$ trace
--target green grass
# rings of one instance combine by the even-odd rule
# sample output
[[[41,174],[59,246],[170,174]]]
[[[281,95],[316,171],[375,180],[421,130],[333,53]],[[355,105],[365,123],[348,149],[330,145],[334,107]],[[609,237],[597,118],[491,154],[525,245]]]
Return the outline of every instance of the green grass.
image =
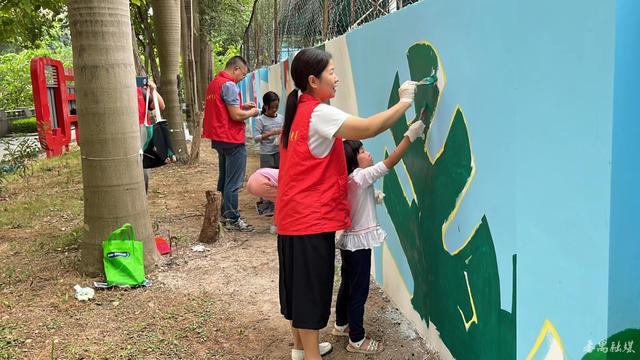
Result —
[[[63,217],[65,223],[72,222],[76,219],[82,218],[83,205],[82,196],[82,174],[80,164],[80,153],[77,149],[60,157],[49,159],[40,159],[34,162],[32,168],[32,173],[21,179],[18,175],[10,175],[7,180],[7,195],[9,201],[0,202],[0,228],[17,229],[31,227],[37,222],[40,226],[56,226],[46,221],[47,217],[56,218]]]
[[[0,360],[17,359],[21,351],[17,348],[25,342],[25,340],[21,338],[14,335],[16,329],[0,325]]]

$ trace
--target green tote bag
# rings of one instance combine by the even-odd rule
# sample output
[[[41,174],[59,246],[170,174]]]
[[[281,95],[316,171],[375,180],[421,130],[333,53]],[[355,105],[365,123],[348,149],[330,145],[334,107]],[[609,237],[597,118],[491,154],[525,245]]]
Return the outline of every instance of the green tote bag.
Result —
[[[134,286],[143,284],[145,280],[143,242],[134,240],[134,231],[131,224],[126,224],[112,233],[111,233],[108,239],[102,243],[103,253],[103,260],[107,285],[130,286]]]

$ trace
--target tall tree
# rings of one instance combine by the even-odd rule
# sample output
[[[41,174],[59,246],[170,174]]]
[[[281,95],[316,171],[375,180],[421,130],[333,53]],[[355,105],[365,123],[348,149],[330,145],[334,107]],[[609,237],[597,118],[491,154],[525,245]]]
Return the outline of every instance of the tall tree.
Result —
[[[110,233],[126,222],[134,226],[136,239],[145,242],[145,264],[148,269],[157,261],[158,255],[153,240],[144,187],[141,159],[139,154],[140,142],[137,117],[137,106],[129,8],[127,0],[70,0],[68,4],[72,41],[78,116],[82,141],[81,151],[83,178],[85,235],[81,245],[81,272],[92,276],[103,272],[101,243]]]
[[[165,101],[166,106],[165,111],[169,124],[171,141],[177,157],[182,162],[186,162],[188,158],[181,111],[179,101],[177,80],[179,69],[180,43],[180,0],[152,0],[154,22],[157,38],[157,43],[160,61],[161,75],[159,90]]]
[[[131,30],[132,40],[132,48],[136,75],[141,76],[147,75],[146,74],[146,72],[138,51],[137,40],[134,27],[132,22]]]
[[[193,50],[193,23],[192,0],[181,0],[181,52],[183,69],[184,91],[187,108],[187,121],[191,134],[195,127],[193,123],[195,118],[195,114],[199,109],[194,83],[196,80],[196,71]]]
[[[207,89],[209,83],[213,78],[213,67],[212,48],[210,43],[206,34],[201,34],[199,41],[199,57],[200,55],[198,66],[199,67],[198,74],[198,95],[200,103],[204,103]]]
[[[33,48],[37,47],[39,42],[47,36],[52,28],[51,24],[57,20],[57,16],[64,12],[65,0],[2,0],[0,3],[0,30],[0,43],[9,43],[25,48]]]
[[[150,5],[148,0],[131,0],[132,23],[133,23],[136,30],[136,39],[138,40],[139,46],[143,49],[145,60],[145,67],[147,74],[151,74],[156,83],[160,83],[160,71],[157,60],[156,53],[156,49],[154,31],[152,19],[149,15],[150,11]]]

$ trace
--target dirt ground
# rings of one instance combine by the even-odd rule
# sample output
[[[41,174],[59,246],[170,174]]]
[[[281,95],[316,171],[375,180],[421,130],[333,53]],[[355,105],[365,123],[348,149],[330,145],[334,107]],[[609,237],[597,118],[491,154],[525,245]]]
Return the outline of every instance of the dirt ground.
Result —
[[[177,236],[177,243],[171,256],[164,257],[157,270],[147,276],[154,283],[146,289],[98,291],[94,300],[79,303],[73,296],[73,284],[91,285],[94,280],[81,276],[77,271],[79,256],[77,245],[82,233],[82,189],[78,150],[57,160],[39,160],[28,180],[14,178],[0,197],[0,343],[0,359],[289,359],[292,344],[288,324],[279,313],[277,284],[278,268],[275,235],[269,234],[270,218],[258,216],[254,208],[256,199],[244,191],[240,195],[240,208],[247,221],[256,226],[256,233],[227,233],[215,244],[207,245],[204,252],[191,251],[201,229],[205,190],[214,188],[217,177],[217,159],[206,141],[202,146],[200,163],[191,167],[170,165],[152,171],[148,198],[151,218],[156,228],[156,234]],[[378,287],[372,285],[365,316],[365,326],[369,335],[384,342],[385,352],[375,356],[354,355],[346,352],[346,339],[332,336],[327,328],[321,332],[321,341],[331,341],[335,350],[324,359],[438,359],[437,355],[419,336]],[[249,158],[248,175],[257,168],[257,156]]]

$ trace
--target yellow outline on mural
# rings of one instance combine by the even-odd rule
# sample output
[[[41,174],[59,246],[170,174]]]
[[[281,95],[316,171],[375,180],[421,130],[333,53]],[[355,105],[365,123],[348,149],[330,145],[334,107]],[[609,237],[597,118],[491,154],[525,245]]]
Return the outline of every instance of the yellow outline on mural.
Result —
[[[537,353],[545,338],[547,333],[551,333],[554,340],[558,343],[564,356],[565,352],[564,346],[558,332],[550,321],[546,319],[533,347],[527,356],[525,360],[532,360]]]
[[[461,246],[454,251],[451,251],[446,244],[446,234],[449,226],[457,214],[461,203],[472,183],[476,173],[475,160],[471,138],[471,136],[468,132],[469,145],[471,157],[471,165],[472,171],[462,191],[456,200],[455,207],[443,225],[442,230],[442,236],[443,248],[452,255],[459,253],[469,242],[475,233],[480,223],[475,228],[470,235]],[[446,85],[446,73],[443,66],[440,55],[436,47],[431,43],[427,41],[415,42],[415,44],[424,44],[431,47],[434,51],[438,60],[438,71],[437,73],[438,79],[442,79],[442,86],[438,95],[438,100],[433,116],[434,121],[431,121],[427,130],[424,151],[432,165],[437,161],[443,152],[446,144],[446,137],[445,141],[432,158],[429,151],[428,140],[433,126],[437,118],[440,107],[440,101]],[[469,129],[465,114],[460,104],[457,104],[450,119],[447,134],[448,135],[451,130],[452,125],[458,110],[461,114],[466,128]],[[415,190],[410,175],[408,178],[414,201],[418,204],[418,200],[415,194]],[[403,167],[406,173],[409,174],[403,161]],[[408,200],[407,194],[403,190],[406,199]],[[417,118],[418,114],[416,116],[412,122]]]
[[[466,331],[468,331],[471,326],[474,322],[478,325],[478,319],[475,307],[474,301],[469,282],[468,278],[468,274],[465,270],[464,272],[465,278],[468,291],[472,310],[472,315],[471,319],[467,322],[463,312],[461,308],[458,305],[457,308],[459,311],[465,326]]]
[[[453,252],[450,251],[446,243],[446,233],[449,225],[456,215],[461,203],[472,183],[475,176],[475,158],[471,141],[471,135],[468,134],[470,152],[471,156],[471,165],[472,171],[462,191],[456,200],[455,207],[443,225],[442,230],[442,240],[443,248],[453,256],[457,254],[463,250],[471,240],[480,226],[481,220],[474,228],[463,244]],[[439,93],[436,108],[433,115],[433,119],[430,123],[425,136],[425,143],[423,151],[432,165],[437,161],[443,152],[446,144],[446,136],[445,141],[433,157],[429,154],[429,136],[433,125],[438,117],[438,112],[440,108],[440,103],[446,84],[446,74],[437,48],[427,41],[417,42],[414,44],[425,44],[431,47],[434,51],[438,60],[438,79],[442,79],[442,86]],[[459,103],[456,106],[450,118],[447,135],[450,133],[456,114],[460,111],[465,126],[468,130],[468,124],[463,110]],[[418,205],[418,200],[413,183],[406,168],[404,161],[402,161],[402,165],[409,183],[413,199]],[[475,320],[477,324],[477,317],[475,314],[475,308],[473,304],[473,296],[467,279],[470,300],[474,309],[474,317],[471,321]],[[411,207],[411,202],[405,189],[404,186],[400,186],[407,204]],[[402,282],[404,287],[413,299],[413,292],[409,292],[406,282],[403,277]],[[392,252],[390,252],[392,259],[397,262]],[[384,153],[388,153],[388,149],[385,145]],[[411,122],[412,123],[417,119],[418,113]],[[465,320],[465,327],[467,326]]]
[[[475,158],[473,151],[470,134],[468,134],[469,143],[471,159],[471,173],[464,187],[456,200],[456,203],[453,210],[445,222],[442,227],[442,240],[444,249],[454,255],[460,252],[468,244],[479,225],[473,230],[471,235],[467,239],[458,249],[451,251],[448,247],[445,240],[447,231],[450,224],[456,216],[460,206],[466,194],[472,183],[476,173]],[[465,114],[460,105],[457,105],[451,120],[451,124],[459,110],[461,114],[466,127],[468,127]],[[442,150],[438,153],[436,160],[440,155],[444,148],[443,144]]]

